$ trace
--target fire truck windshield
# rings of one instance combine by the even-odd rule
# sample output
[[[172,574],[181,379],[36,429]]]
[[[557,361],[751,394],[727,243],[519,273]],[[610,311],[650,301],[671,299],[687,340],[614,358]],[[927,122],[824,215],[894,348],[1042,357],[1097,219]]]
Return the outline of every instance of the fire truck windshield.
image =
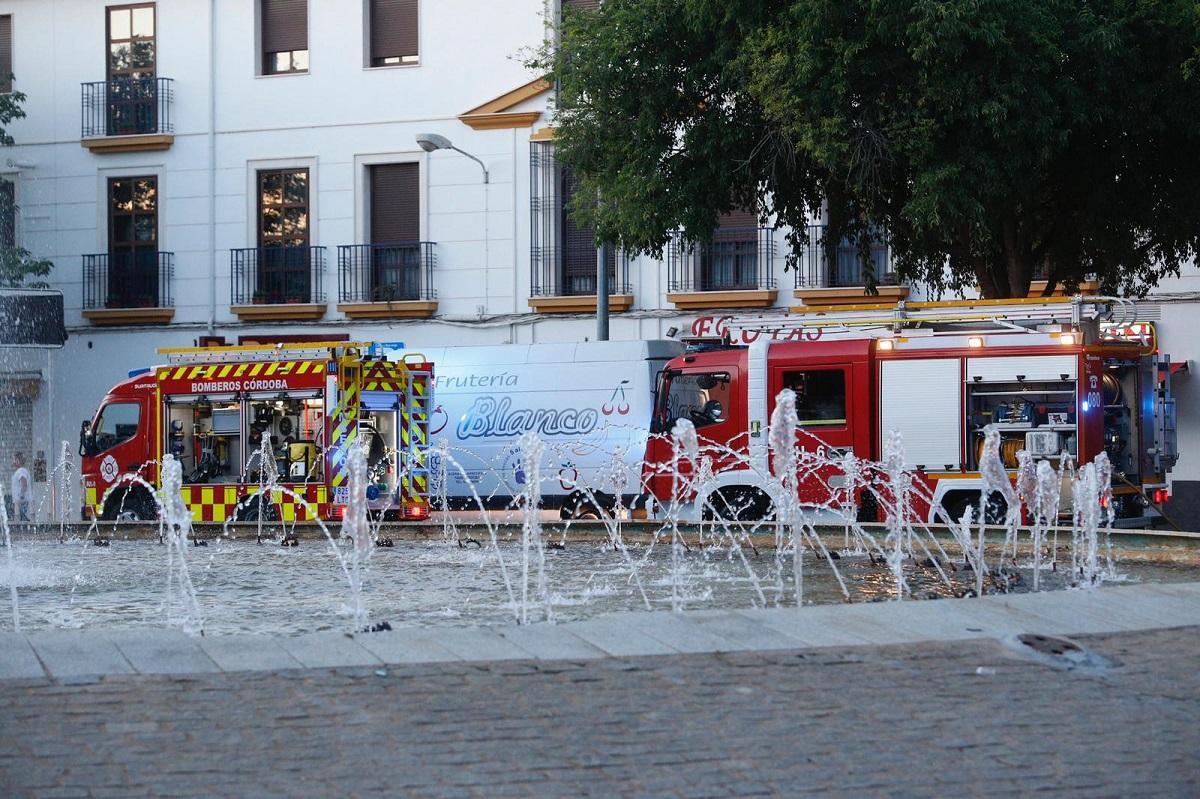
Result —
[[[654,432],[663,433],[669,432],[680,418],[688,419],[699,429],[725,421],[730,403],[730,375],[725,372],[665,372],[659,393],[655,417]]]

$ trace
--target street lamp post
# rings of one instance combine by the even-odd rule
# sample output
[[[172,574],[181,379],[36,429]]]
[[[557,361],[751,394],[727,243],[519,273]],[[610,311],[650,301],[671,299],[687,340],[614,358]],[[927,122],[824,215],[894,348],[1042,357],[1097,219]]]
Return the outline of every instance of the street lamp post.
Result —
[[[597,316],[597,325],[596,340],[601,341],[609,341],[609,278],[607,266],[611,249],[611,244],[604,240],[597,249],[597,296],[596,300]]]
[[[423,133],[415,135],[416,143],[427,153],[431,153],[437,150],[452,150],[459,153],[476,162],[481,168],[483,175],[483,227],[484,239],[483,243],[484,253],[484,302],[483,309],[486,314],[489,300],[489,224],[488,220],[489,212],[488,192],[489,172],[481,159],[457,147],[447,138],[441,135],[432,133]]]

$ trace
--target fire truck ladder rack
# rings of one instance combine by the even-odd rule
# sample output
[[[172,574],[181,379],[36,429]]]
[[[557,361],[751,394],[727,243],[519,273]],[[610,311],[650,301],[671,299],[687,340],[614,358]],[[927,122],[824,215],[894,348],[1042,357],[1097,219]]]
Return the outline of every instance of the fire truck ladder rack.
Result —
[[[170,365],[253,362],[328,359],[348,350],[358,350],[365,353],[372,344],[362,342],[330,341],[326,342],[307,342],[291,344],[226,346],[222,347],[163,348],[158,350],[159,354],[167,355]]]
[[[430,495],[430,466],[429,462],[430,422],[432,415],[432,374],[427,370],[409,368],[408,373],[409,390],[407,394],[407,423],[403,434],[407,439],[403,454],[403,492],[408,500],[415,501],[428,506]]]
[[[1128,325],[1137,322],[1135,303],[1120,298],[1075,296],[1070,298],[1047,298],[898,303],[838,306],[809,312],[795,312],[782,316],[761,315],[735,318],[729,324],[730,328],[767,333],[780,333],[800,329],[818,328],[831,329],[875,329],[891,332],[917,328],[963,334],[968,327],[993,331],[1034,331],[1041,325],[1056,324],[1078,328],[1082,325],[1101,322]]]

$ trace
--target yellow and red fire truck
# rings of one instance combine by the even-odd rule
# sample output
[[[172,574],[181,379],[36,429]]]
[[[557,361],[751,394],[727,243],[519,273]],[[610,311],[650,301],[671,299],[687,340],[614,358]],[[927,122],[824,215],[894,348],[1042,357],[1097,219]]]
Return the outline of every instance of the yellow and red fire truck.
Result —
[[[169,362],[155,368],[136,370],[108,392],[92,419],[83,423],[80,436],[85,518],[148,520],[156,518],[158,508],[153,496],[163,456],[172,455],[183,464],[183,496],[196,522],[268,520],[299,521],[340,518],[348,497],[347,452],[364,437],[369,469],[368,499],[372,514],[386,519],[426,519],[429,512],[428,440],[434,365],[415,352],[388,360],[384,352],[394,353],[398,345],[343,342],[307,342],[298,344],[208,347],[159,350]],[[271,487],[267,501],[261,495],[265,485]]]

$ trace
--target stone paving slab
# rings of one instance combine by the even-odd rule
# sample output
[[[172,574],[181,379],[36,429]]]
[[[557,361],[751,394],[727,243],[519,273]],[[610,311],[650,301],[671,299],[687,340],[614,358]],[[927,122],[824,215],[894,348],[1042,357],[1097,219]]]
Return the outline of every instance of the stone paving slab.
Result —
[[[90,675],[129,674],[137,672],[105,632],[85,630],[45,630],[28,633],[27,639],[36,652],[49,676],[56,678]]]
[[[199,645],[208,656],[224,671],[259,670],[279,670],[303,668],[302,664],[288,653],[275,638],[259,635],[241,634],[243,635],[207,636],[200,639]]]
[[[604,618],[598,618],[582,621],[570,622],[562,625],[565,629],[611,656],[621,657],[678,654],[678,650],[640,630],[632,628],[625,624],[615,623]]]
[[[1057,592],[1062,595],[1054,602],[1037,601],[1035,594],[1022,594],[987,598],[1000,601],[1004,606],[1045,620],[1043,627],[1046,632],[1085,634],[1149,628],[1179,626],[1200,623],[1200,602],[1182,595],[1156,595],[1139,586]]]
[[[508,660],[531,659],[535,657],[533,653],[489,628],[431,628],[431,637],[434,642],[464,660]]]
[[[731,610],[715,609],[688,611],[687,615],[690,622],[700,628],[735,644],[742,650],[764,650],[795,649],[803,647],[804,643],[778,630],[767,627],[748,617]]]
[[[800,642],[806,647],[863,645],[871,642],[875,629],[874,625],[868,625],[869,630],[863,630],[861,625],[834,623],[823,607],[805,607],[801,613],[793,608],[773,608],[740,610],[734,611],[749,621],[780,632]]]
[[[1167,610],[1168,603],[1142,594],[1123,596],[1104,591],[1085,590],[1064,592],[1062,598],[1052,606],[1042,603],[1028,603],[1019,596],[1009,597],[1006,606],[1024,611],[1040,618],[1045,618],[1053,622],[1053,627],[1059,630],[1079,633],[1116,631],[1175,626],[1179,621]]]
[[[957,640],[981,636],[970,631],[964,617],[951,611],[944,611],[934,604],[945,600],[927,601],[904,601],[850,604],[830,618],[831,625],[841,623],[842,618],[853,622],[853,632],[881,644],[911,643],[924,640]],[[957,600],[947,600],[957,605]]]
[[[597,620],[610,622],[619,630],[635,630],[659,641],[680,653],[723,652],[745,649],[710,629],[706,629],[692,621],[691,614],[686,612],[678,614],[665,611],[653,612],[625,612],[606,615]]]
[[[1046,619],[1017,608],[990,601],[992,597],[955,600],[953,606],[947,613],[961,616],[964,631],[991,637],[1003,637],[1034,630],[1043,630],[1047,623]],[[938,601],[939,607],[947,601]]]
[[[530,625],[496,628],[495,632],[522,649],[531,653],[539,660],[578,660],[607,657],[605,652],[559,625],[549,624]]]
[[[735,610],[704,610],[684,612],[617,613],[572,623],[484,628],[411,628],[354,635],[330,631],[293,637],[227,636],[192,638],[175,629],[143,628],[121,630],[39,631],[24,635],[7,633],[0,637],[0,679],[38,678],[44,674],[55,679],[138,673],[184,674],[222,671],[371,666],[387,664],[533,659],[564,660],[821,647],[894,644],[990,637],[1006,639],[1020,632],[1073,635],[1200,625],[1200,583],[1119,585],[1093,589],[974,598]]]
[[[0,633],[0,679],[16,679],[43,678],[45,673],[39,660],[32,647],[24,635],[13,632]]]
[[[436,642],[427,628],[398,628],[391,631],[355,634],[355,641],[385,664],[396,664],[459,661],[463,659]]]
[[[306,667],[342,667],[380,665],[380,660],[345,633],[329,631],[313,633],[292,637],[281,637],[277,639],[280,645],[290,655]]]
[[[106,631],[107,637],[114,643],[136,672],[143,674],[176,674],[221,671],[221,667],[208,656],[200,645],[200,638],[194,638],[179,630],[161,629],[127,629]]]

